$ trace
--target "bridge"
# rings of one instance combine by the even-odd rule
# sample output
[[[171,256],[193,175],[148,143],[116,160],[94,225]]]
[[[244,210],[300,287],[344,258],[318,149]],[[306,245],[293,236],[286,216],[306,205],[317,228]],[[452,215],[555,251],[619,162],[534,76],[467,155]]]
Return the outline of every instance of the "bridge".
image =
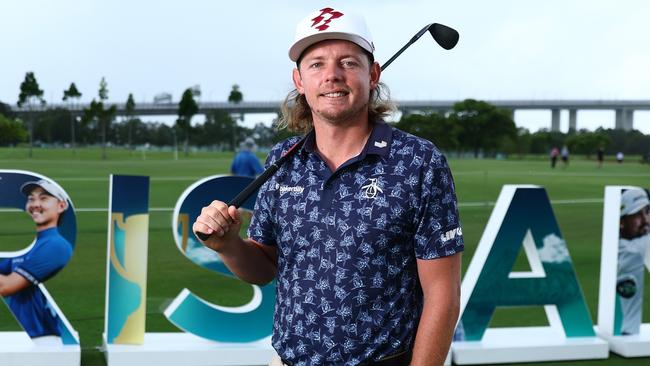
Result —
[[[632,130],[634,125],[634,111],[641,110],[650,110],[650,100],[486,100],[491,104],[510,111],[513,115],[516,110],[546,110],[551,111],[551,119],[550,123],[551,131],[560,131],[560,114],[562,110],[567,110],[569,114],[569,129],[577,129],[577,110],[608,110],[615,111],[615,129]],[[280,113],[281,101],[244,101],[236,104],[227,102],[197,102],[199,109],[198,114],[204,114],[220,110],[229,113],[237,114]],[[403,101],[395,101],[400,111],[405,114],[425,112],[433,112],[446,113],[452,110],[456,100],[431,100],[413,101],[405,100]],[[177,115],[178,103],[136,103],[133,116],[152,116]],[[47,110],[59,108],[68,109],[76,116],[80,116],[90,104],[67,104],[61,103],[28,107],[24,106],[20,108],[14,105],[12,109],[19,117],[29,113],[41,113]],[[117,109],[117,116],[126,116],[125,103],[107,103],[107,105],[115,105]]]

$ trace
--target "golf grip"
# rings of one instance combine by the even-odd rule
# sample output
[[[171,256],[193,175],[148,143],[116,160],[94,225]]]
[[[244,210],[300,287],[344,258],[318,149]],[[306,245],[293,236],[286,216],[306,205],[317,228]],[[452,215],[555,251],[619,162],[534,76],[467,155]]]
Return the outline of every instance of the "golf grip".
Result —
[[[306,135],[294,145],[283,155],[261,174],[256,178],[235,197],[228,203],[228,207],[233,206],[239,208],[250,196],[253,193],[261,187],[298,149],[299,147],[303,145],[307,135]],[[195,235],[202,241],[206,240],[212,235],[200,232],[196,232]]]

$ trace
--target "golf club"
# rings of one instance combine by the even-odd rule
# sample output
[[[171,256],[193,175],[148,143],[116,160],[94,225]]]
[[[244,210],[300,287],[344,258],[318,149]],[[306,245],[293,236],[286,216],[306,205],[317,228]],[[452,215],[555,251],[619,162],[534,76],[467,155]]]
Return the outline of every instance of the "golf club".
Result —
[[[437,23],[431,23],[422,28],[410,41],[381,66],[381,71],[385,70],[388,66],[411,45],[417,41],[426,31],[429,31],[435,41],[444,49],[449,50],[453,48],[457,44],[459,37],[459,33],[455,30],[447,26]],[[255,179],[231,201],[227,205],[234,206],[238,208],[256,191],[303,145],[307,135],[305,135],[284,154]],[[196,236],[204,242],[212,234],[207,234],[200,232],[195,232]]]

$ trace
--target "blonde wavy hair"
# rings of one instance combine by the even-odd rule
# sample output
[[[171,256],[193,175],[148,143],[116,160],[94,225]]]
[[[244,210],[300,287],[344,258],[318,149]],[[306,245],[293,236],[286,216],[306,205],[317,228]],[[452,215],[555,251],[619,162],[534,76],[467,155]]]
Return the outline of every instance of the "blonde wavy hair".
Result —
[[[310,131],[313,127],[313,120],[311,110],[308,104],[305,96],[294,89],[286,97],[281,107],[281,116],[276,126],[279,129],[287,129],[295,133],[304,134]],[[368,115],[369,121],[374,121],[389,116],[396,108],[395,104],[391,101],[388,87],[381,82],[370,92],[368,108]]]

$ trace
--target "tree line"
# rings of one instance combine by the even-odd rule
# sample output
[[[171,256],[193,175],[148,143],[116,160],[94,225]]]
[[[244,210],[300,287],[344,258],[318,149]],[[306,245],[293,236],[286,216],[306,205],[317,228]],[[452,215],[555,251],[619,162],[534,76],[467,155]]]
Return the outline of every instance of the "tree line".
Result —
[[[240,141],[253,136],[258,145],[268,147],[291,134],[260,123],[253,128],[246,128],[237,123],[241,116],[219,111],[208,113],[203,123],[192,123],[192,119],[198,112],[197,98],[201,92],[195,88],[186,88],[178,105],[177,119],[173,125],[157,122],[144,122],[135,115],[135,102],[131,93],[125,104],[126,116],[116,119],[116,106],[107,104],[108,96],[108,83],[102,77],[97,93],[80,118],[75,118],[69,109],[75,107],[82,95],[73,82],[63,93],[62,99],[69,108],[50,109],[43,113],[28,114],[24,121],[16,119],[9,105],[0,102],[0,146],[12,145],[29,142],[31,157],[31,148],[34,144],[68,146],[74,149],[78,145],[101,145],[105,159],[107,145],[117,145],[132,148],[143,145],[175,147],[189,153],[190,146],[222,150],[236,150]],[[394,125],[405,131],[432,141],[443,151],[453,154],[492,157],[502,154],[508,155],[547,154],[552,147],[567,146],[573,154],[593,155],[601,147],[610,155],[620,151],[626,154],[648,155],[650,148],[650,136],[636,130],[628,131],[600,128],[595,131],[580,130],[564,133],[542,129],[533,133],[524,128],[517,128],[511,112],[482,101],[468,99],[455,104],[452,110],[442,113],[428,111],[403,115]],[[20,87],[18,106],[24,106],[28,110],[45,103],[34,73],[28,71]],[[227,99],[231,103],[240,103],[244,98],[238,85],[234,85]]]
[[[594,131],[583,129],[577,131],[571,130],[566,133],[544,129],[531,133],[527,128],[516,128],[511,112],[482,101],[468,99],[455,104],[449,113],[425,113],[402,116],[395,126],[405,131],[432,141],[441,149],[449,153],[468,154],[475,156],[495,157],[499,154],[521,156],[529,154],[548,154],[553,147],[567,146],[573,154],[581,154],[589,158],[601,147],[607,155],[622,152],[626,154],[648,156],[650,152],[650,137],[637,130],[625,131],[624,130],[599,128]]]

